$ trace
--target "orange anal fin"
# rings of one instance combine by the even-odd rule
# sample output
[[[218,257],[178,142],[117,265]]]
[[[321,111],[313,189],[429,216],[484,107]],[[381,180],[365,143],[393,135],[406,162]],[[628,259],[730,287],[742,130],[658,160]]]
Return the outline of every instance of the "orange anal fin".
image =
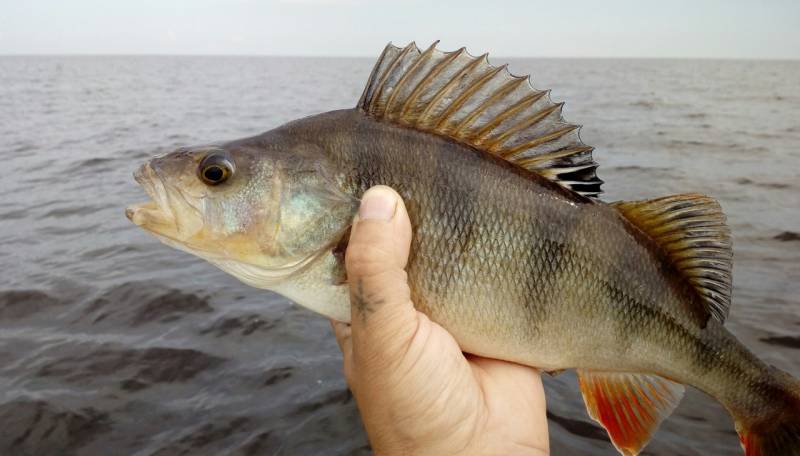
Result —
[[[684,394],[684,386],[658,376],[647,374],[591,371],[587,370],[578,370],[578,377],[581,390],[589,415],[606,429],[612,442],[622,455],[637,455],[649,441],[662,421],[672,413]]]

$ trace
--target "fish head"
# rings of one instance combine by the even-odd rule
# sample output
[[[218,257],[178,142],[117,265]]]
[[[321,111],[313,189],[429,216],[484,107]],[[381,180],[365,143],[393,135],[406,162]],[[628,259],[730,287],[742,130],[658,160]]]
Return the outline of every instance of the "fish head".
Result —
[[[151,198],[149,202],[128,207],[125,213],[132,222],[153,234],[166,244],[204,258],[248,284],[261,288],[270,288],[293,275],[315,259],[335,247],[350,225],[359,201],[345,192],[339,179],[331,173],[324,154],[317,146],[305,144],[284,145],[279,142],[257,141],[249,143],[236,142],[227,145],[184,148],[154,158],[140,167],[133,176]]]

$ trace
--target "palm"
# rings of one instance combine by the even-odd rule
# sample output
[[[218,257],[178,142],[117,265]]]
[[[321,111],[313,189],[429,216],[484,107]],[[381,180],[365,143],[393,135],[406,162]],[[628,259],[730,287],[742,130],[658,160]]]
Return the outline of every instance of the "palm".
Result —
[[[396,368],[381,391],[383,406],[393,404],[391,413],[402,432],[417,441],[434,441],[446,434],[451,441],[461,442],[461,450],[497,449],[503,447],[506,454],[517,454],[523,448],[545,453],[548,446],[544,395],[539,372],[532,368],[513,363],[464,354],[451,334],[439,325],[430,321],[423,313],[418,313],[418,328],[409,343],[406,355]]]

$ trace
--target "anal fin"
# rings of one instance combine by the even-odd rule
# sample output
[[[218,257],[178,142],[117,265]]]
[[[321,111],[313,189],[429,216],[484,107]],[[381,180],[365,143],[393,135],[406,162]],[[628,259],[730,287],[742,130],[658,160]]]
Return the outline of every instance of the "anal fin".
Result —
[[[606,429],[613,444],[623,455],[637,455],[650,440],[662,421],[672,413],[682,398],[685,390],[683,385],[655,375],[631,373],[577,370],[581,390],[589,415]]]

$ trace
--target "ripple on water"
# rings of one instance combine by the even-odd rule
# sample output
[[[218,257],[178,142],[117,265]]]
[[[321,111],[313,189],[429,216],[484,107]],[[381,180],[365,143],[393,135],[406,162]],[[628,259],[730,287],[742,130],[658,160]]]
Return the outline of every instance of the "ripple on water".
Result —
[[[178,456],[202,454],[218,454],[231,444],[225,442],[237,439],[237,434],[249,434],[256,425],[250,417],[237,417],[226,420],[219,419],[202,425],[187,434],[165,445],[155,452],[152,456]]]
[[[103,208],[96,205],[72,205],[74,206],[69,206],[52,209],[41,216],[41,218],[54,218],[58,219],[68,217],[86,215],[94,213]]]
[[[64,356],[42,366],[35,375],[40,377],[51,378],[58,378],[70,383],[82,384],[99,381],[106,382],[112,378],[117,380],[122,390],[131,391],[138,391],[157,384],[181,383],[192,379],[201,373],[215,368],[224,363],[225,359],[196,350],[161,347],[143,349],[115,348],[104,346],[89,353]]]
[[[14,321],[26,318],[39,313],[49,311],[54,308],[65,304],[64,302],[40,290],[7,290],[5,291],[0,291],[0,322]]]
[[[796,349],[800,349],[800,336],[772,336],[760,338],[759,340],[768,344]]]
[[[102,322],[106,324],[123,324],[130,327],[136,327],[151,323],[166,323],[173,322],[192,314],[207,314],[214,311],[210,304],[208,298],[192,293],[175,289],[151,282],[127,282],[107,290],[88,304],[79,320],[97,324]]]
[[[772,189],[787,189],[792,187],[791,183],[785,182],[768,182],[756,181],[752,179],[746,177],[742,177],[735,180],[736,183],[742,185],[755,185],[763,188]]]
[[[97,173],[103,171],[110,171],[116,169],[117,166],[128,161],[126,160],[121,160],[122,157],[92,157],[92,158],[81,160],[67,168],[67,172],[74,176],[78,176]]]
[[[605,431],[596,425],[582,420],[573,419],[566,417],[559,416],[547,410],[547,416],[548,420],[557,423],[570,433],[590,439],[610,442],[610,441]]]
[[[15,400],[0,405],[0,421],[3,425],[0,434],[0,453],[6,455],[61,455],[72,454],[100,435],[106,433],[112,428],[113,424],[107,413],[98,410],[90,406],[86,406],[75,409],[67,409],[50,402],[39,400]]]
[[[280,367],[272,368],[266,371],[266,380],[263,382],[264,386],[271,386],[285,380],[291,378],[296,368],[292,366],[284,366]]]
[[[795,232],[791,231],[785,231],[775,236],[774,235],[773,239],[786,242],[789,241],[800,241],[800,233]]]
[[[248,336],[258,331],[267,332],[278,325],[280,323],[279,319],[269,320],[258,314],[249,314],[241,316],[227,317],[221,318],[209,326],[201,330],[199,334],[210,334],[220,338],[231,334],[237,334],[243,336]]]

